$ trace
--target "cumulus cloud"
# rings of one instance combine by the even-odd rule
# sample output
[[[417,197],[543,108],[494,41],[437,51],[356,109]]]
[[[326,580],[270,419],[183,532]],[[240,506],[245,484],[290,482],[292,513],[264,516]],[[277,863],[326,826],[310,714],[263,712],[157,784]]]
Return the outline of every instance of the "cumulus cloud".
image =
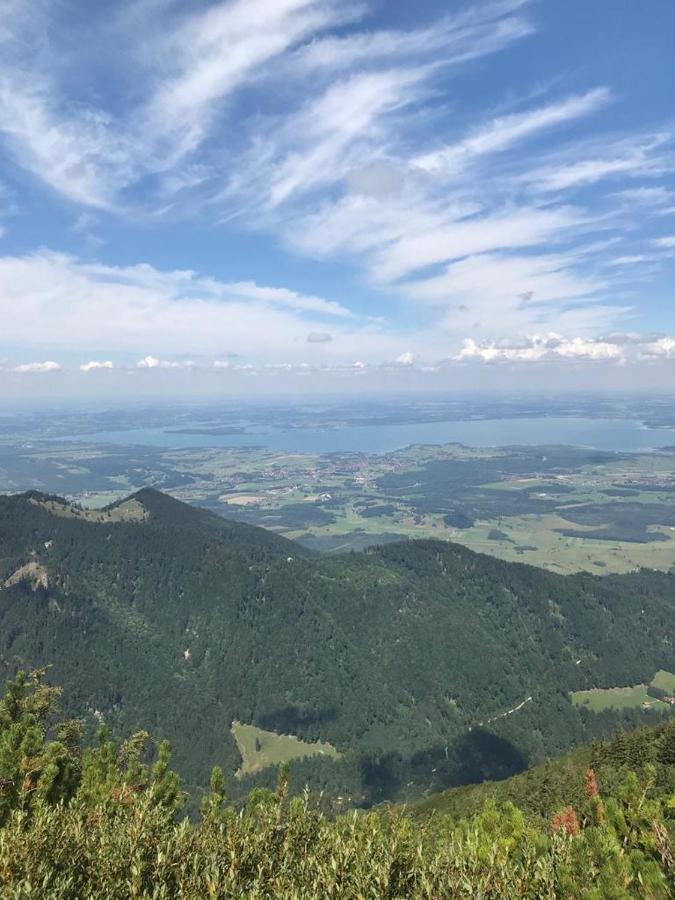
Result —
[[[14,370],[16,372],[22,374],[37,374],[54,372],[60,370],[61,368],[60,364],[52,360],[47,360],[43,362],[33,362],[17,365]]]
[[[461,350],[454,358],[458,362],[502,363],[506,362],[525,363],[560,361],[587,361],[597,363],[624,363],[675,358],[675,337],[632,333],[619,333],[597,338],[580,337],[565,337],[554,332],[544,335],[527,336],[520,339],[485,340],[479,341],[472,338],[465,338]]]
[[[475,360],[485,362],[535,362],[545,359],[550,359],[619,360],[623,358],[624,352],[620,345],[599,339],[588,339],[581,337],[565,338],[559,334],[551,333],[546,335],[523,338],[519,342],[495,341],[485,341],[479,342],[471,338],[466,338],[456,359],[461,362]]]
[[[79,366],[80,370],[84,372],[88,372],[96,370],[109,370],[114,368],[112,361],[108,360],[104,361],[99,361],[93,360]]]
[[[331,334],[327,332],[323,332],[311,331],[307,336],[306,341],[309,343],[328,343],[332,342],[333,338]]]
[[[590,340],[578,337],[576,337],[571,340],[560,344],[553,352],[564,357],[579,358],[597,360],[619,359],[623,357],[623,348],[617,345],[600,340]]]
[[[412,366],[415,362],[417,357],[413,352],[409,351],[405,351],[398,356],[394,361],[397,366],[408,367]]]
[[[545,339],[533,338],[528,346],[516,346],[508,347],[500,346],[495,342],[478,342],[472,338],[464,338],[462,349],[456,357],[459,362],[474,360],[485,362],[490,362],[502,360],[509,361],[534,361],[542,358],[547,351]]]
[[[138,368],[152,369],[160,367],[161,361],[155,357],[149,355],[140,360],[136,364]]]
[[[136,367],[140,369],[187,369],[192,368],[196,365],[193,361],[169,360],[159,359],[151,355],[148,355],[136,363]]]
[[[675,357],[675,337],[671,336],[665,336],[644,344],[642,348],[644,355],[648,357],[668,358]]]

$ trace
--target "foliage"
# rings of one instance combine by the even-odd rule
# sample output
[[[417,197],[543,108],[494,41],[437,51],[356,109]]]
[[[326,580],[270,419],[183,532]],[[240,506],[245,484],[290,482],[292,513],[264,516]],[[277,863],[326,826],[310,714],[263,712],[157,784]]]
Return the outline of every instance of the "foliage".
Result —
[[[557,810],[546,824],[533,823],[515,805],[487,803],[475,816],[459,821],[440,815],[420,823],[395,810],[328,817],[308,794],[289,799],[287,777],[282,773],[275,791],[254,790],[240,811],[226,804],[223,773],[215,769],[198,824],[177,816],[182,799],[176,777],[168,768],[168,748],[158,750],[154,764],[144,762],[148,735],[139,734],[117,747],[101,732],[96,746],[82,753],[75,742],[59,754],[47,733],[56,694],[37,675],[12,681],[1,707],[0,736],[4,815],[0,830],[0,892],[3,897],[73,900],[80,898],[288,898],[491,898],[583,898],[587,900],[666,900],[673,895],[673,798],[658,792],[653,767],[648,764],[640,774],[628,773],[612,796],[601,796],[593,770],[585,773],[581,800]],[[73,777],[61,780],[59,790],[29,790],[15,774],[23,759],[16,735],[31,757],[43,761],[43,774],[54,757],[67,758]]]

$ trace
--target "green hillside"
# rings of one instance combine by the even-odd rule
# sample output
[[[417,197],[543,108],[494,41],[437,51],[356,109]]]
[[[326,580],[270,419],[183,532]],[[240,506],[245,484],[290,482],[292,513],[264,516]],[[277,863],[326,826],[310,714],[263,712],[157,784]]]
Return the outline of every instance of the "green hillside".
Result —
[[[175,765],[190,787],[204,786],[215,763],[231,777],[243,764],[232,730],[233,721],[306,742],[330,744],[336,753],[306,755],[291,764],[292,787],[308,782],[351,804],[366,804],[477,781],[501,778],[625,722],[656,720],[670,711],[610,710],[597,713],[572,705],[569,692],[650,682],[657,671],[675,672],[672,626],[675,616],[675,577],[650,571],[615,577],[561,576],[476,554],[458,545],[431,541],[396,543],[364,552],[322,558],[266,530],[225,520],[148,489],[94,516],[84,516],[59,499],[33,493],[0,498],[0,676],[10,677],[18,668],[52,664],[49,679],[64,686],[68,712],[105,724],[121,736],[143,727],[173,745]],[[236,781],[233,791],[276,780],[272,769]]]
[[[642,771],[648,766],[654,791],[664,796],[675,796],[675,720],[671,719],[657,726],[641,727],[629,732],[621,731],[610,739],[596,741],[498,782],[487,781],[479,784],[451,788],[411,804],[404,810],[414,818],[423,820],[430,816],[448,815],[458,820],[479,814],[486,804],[502,805],[509,802],[517,805],[528,817],[541,823],[548,821],[556,810],[570,804],[578,808],[583,805],[586,788],[586,772],[592,767],[599,786],[609,793],[618,791],[627,771]]]
[[[82,748],[79,723],[57,719],[58,689],[44,685],[41,673],[19,674],[0,701],[0,896],[10,898],[126,900],[130,898],[240,899],[273,898],[356,900],[459,900],[528,898],[532,900],[672,900],[674,895],[675,779],[675,724],[625,735],[579,754],[543,776],[537,771],[469,791],[482,794],[481,806],[467,812],[467,796],[458,813],[436,804],[435,815],[383,807],[375,811],[327,815],[318,797],[289,797],[287,777],[281,772],[274,791],[256,790],[237,808],[227,801],[224,774],[215,767],[198,817],[184,818],[186,797],[171,764],[167,745],[155,746],[145,731],[115,743],[100,728],[95,745]],[[582,754],[599,768],[581,766]],[[523,809],[506,798],[526,800]]]

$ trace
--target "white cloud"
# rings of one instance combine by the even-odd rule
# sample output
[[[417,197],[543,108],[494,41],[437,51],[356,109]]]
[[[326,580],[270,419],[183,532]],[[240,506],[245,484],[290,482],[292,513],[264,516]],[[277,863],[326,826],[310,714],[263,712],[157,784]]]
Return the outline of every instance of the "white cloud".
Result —
[[[646,356],[657,357],[675,357],[675,337],[671,336],[658,338],[654,341],[646,343],[642,349]]]
[[[193,368],[195,364],[191,361],[163,360],[157,358],[151,355],[148,355],[136,363],[136,367],[140,369],[178,369]]]
[[[588,142],[578,141],[561,151],[555,151],[549,155],[550,162],[539,165],[532,165],[521,179],[539,191],[556,193],[592,184],[615,176],[653,178],[672,172],[675,167],[675,159],[670,148],[674,135],[670,130],[658,133],[621,139]],[[659,188],[640,187],[633,190],[632,200],[647,201],[653,203],[662,192]],[[624,193],[624,197],[630,200],[632,195]]]
[[[346,23],[357,14],[357,6],[342,5],[326,0],[257,0],[254,15],[247,0],[235,0],[229,3],[222,2],[198,10],[182,18],[169,34],[161,35],[154,43],[164,62],[162,71],[155,77],[156,87],[144,113],[148,131],[167,141],[172,159],[177,161],[196,148],[208,135],[216,107],[225,98],[258,76],[262,67],[301,41],[329,27]]]
[[[675,202],[675,193],[662,186],[643,186],[639,187],[623,189],[611,195],[627,205],[630,209],[634,209],[636,205],[642,210],[652,208],[658,213],[669,212],[660,208],[671,205]]]
[[[206,287],[213,288],[215,296],[231,296],[253,301],[258,301],[305,312],[341,317],[350,317],[353,313],[340,303],[313,296],[304,296],[290,289],[261,286],[253,282],[234,282],[220,283],[203,280],[202,284]]]
[[[524,0],[487,1],[402,31],[373,27],[371,0],[258,0],[254,15],[247,0],[182,4],[176,0],[127,4],[112,24],[93,6],[88,25],[97,54],[79,53],[54,4],[13,1],[0,31],[0,136],[17,164],[77,205],[120,213],[132,222],[185,217],[273,234],[292,252],[356,264],[368,285],[391,301],[391,315],[377,322],[356,316],[351,302],[243,280],[224,282],[190,271],[86,263],[46,251],[23,257],[0,257],[0,309],[8,346],[69,349],[88,354],[123,352],[154,361],[143,368],[187,367],[186,354],[214,359],[234,351],[263,364],[294,365],[306,353],[310,365],[347,366],[357,357],[370,367],[407,357],[423,360],[449,341],[471,334],[480,352],[500,350],[481,343],[492,335],[566,333],[591,342],[594,334],[621,326],[632,268],[672,249],[671,237],[645,238],[613,259],[607,249],[637,224],[632,204],[640,204],[641,215],[666,215],[674,202],[672,192],[654,181],[675,169],[672,129],[607,137],[596,117],[612,99],[609,87],[598,87],[570,96],[548,87],[497,111],[454,100],[465,87],[455,83],[462,63],[502,50],[534,32]],[[421,324],[401,335],[390,324],[403,305]],[[108,221],[105,213],[85,213],[74,226],[77,233],[92,240],[92,223]],[[636,179],[631,190],[601,195],[612,177]],[[571,340],[568,357],[606,352]],[[97,40],[99,27],[116,29],[116,42]],[[539,344],[510,350],[536,356]],[[111,82],[93,91],[103,70]]]
[[[521,0],[486,3],[407,32],[358,30],[357,24],[369,11],[369,3],[331,0],[257,0],[254,15],[247,0],[222,1],[189,8],[170,2],[140,4],[118,16],[114,54],[109,31],[96,43],[101,52],[97,65],[106,66],[115,87],[116,104],[95,104],[71,93],[76,70],[85,84],[90,78],[88,54],[74,55],[59,26],[58,10],[48,4],[32,4],[32,14],[17,17],[0,52],[0,129],[17,163],[71,200],[87,206],[138,212],[140,206],[174,211],[174,201],[208,186],[213,197],[214,185],[226,183],[226,198],[253,192],[275,205],[301,191],[341,178],[340,167],[353,153],[358,159],[369,143],[380,147],[388,138],[382,121],[415,100],[422,82],[430,82],[441,69],[495,52],[533,32],[533,26],[520,14]],[[268,113],[247,115],[238,101],[244,91],[258,92]],[[265,103],[281,83],[287,109],[281,114]],[[110,28],[110,17],[91,17],[92,27]],[[127,190],[142,182],[142,190],[131,204]]]
[[[364,165],[379,154],[387,133],[383,120],[416,100],[427,73],[424,69],[411,68],[358,73],[328,86],[324,93],[306,103],[299,111],[286,117],[284,123],[271,123],[267,134],[262,134],[251,152],[237,164],[237,173],[229,187],[227,196],[239,206],[247,200],[272,210],[295,197],[340,182],[352,168]]]
[[[455,176],[468,163],[478,157],[506,150],[515,144],[540,132],[563,124],[596,111],[610,100],[610,92],[606,87],[600,87],[579,96],[575,96],[550,105],[495,119],[458,143],[412,158],[412,164],[430,173],[451,174]]]
[[[131,139],[120,133],[106,113],[94,110],[62,112],[46,78],[18,70],[0,68],[0,132],[20,165],[72,201],[97,208],[115,208],[116,192],[131,180],[133,174]]]
[[[526,4],[520,0],[513,2],[485,2],[480,8],[470,7],[454,15],[445,16],[431,26],[403,31],[387,30],[355,33],[339,36],[331,35],[314,40],[298,49],[289,60],[289,65],[304,75],[317,75],[348,70],[359,65],[387,64],[392,61],[409,60],[422,56],[442,59],[445,66],[462,63],[496,51],[512,42],[531,34],[534,29],[532,24],[517,13]]]
[[[19,52],[9,46],[5,60],[0,54],[0,127],[18,163],[69,199],[92,207],[115,208],[121,205],[120,193],[147,174],[165,173],[177,166],[210,135],[214,105],[256,77],[260,66],[312,33],[348,20],[352,16],[330,0],[258,0],[255,16],[245,0],[221,2],[188,15],[171,16],[166,4],[146,23],[142,34],[125,34],[126,46],[138,45],[136,85],[150,86],[150,95],[140,100],[135,89],[124,116],[114,115],[107,110],[64,98],[59,77],[63,58],[41,37],[50,20],[37,10],[32,20],[24,17],[20,37],[14,32]],[[45,69],[28,68],[29,59],[35,64],[43,60],[47,62]]]
[[[654,244],[659,247],[668,249],[675,248],[675,235],[658,238],[653,241]]]
[[[395,336],[383,323],[360,319],[339,303],[288,289],[257,285],[252,282],[222,282],[183,270],[164,271],[147,265],[120,267],[81,262],[70,256],[45,251],[22,257],[0,257],[0,319],[3,323],[3,341],[6,346],[89,353],[93,347],[109,353],[138,354],[144,368],[191,367],[189,357],[227,358],[227,354],[238,353],[260,362],[277,358],[295,362],[300,355],[316,354],[317,359],[348,361],[345,355],[359,353],[379,361],[395,357],[406,349],[407,338]],[[308,333],[323,334],[328,322],[333,341],[307,342]]]
[[[613,266],[634,266],[642,263],[655,261],[658,257],[654,255],[640,254],[627,254],[608,260],[607,264]]]
[[[376,278],[386,281],[396,280],[412,272],[439,263],[465,256],[497,250],[533,247],[556,238],[567,230],[583,225],[583,217],[579,212],[569,208],[538,209],[523,207],[505,210],[486,216],[480,216],[452,222],[439,227],[416,233],[412,230],[391,243],[376,254],[373,268]]]
[[[84,372],[88,372],[96,370],[109,370],[114,368],[112,361],[108,360],[104,361],[99,361],[93,360],[79,366],[80,370]]]
[[[588,340],[580,337],[576,337],[571,340],[562,344],[554,349],[554,352],[563,357],[578,358],[597,360],[619,359],[623,357],[623,349],[621,346],[600,340]]]
[[[155,357],[148,355],[136,363],[138,368],[152,369],[160,367],[161,361]]]
[[[16,372],[22,374],[38,374],[54,372],[60,370],[61,368],[60,364],[51,360],[47,360],[43,362],[33,362],[17,365],[14,370]]]
[[[573,268],[573,260],[562,254],[516,255],[490,253],[471,256],[451,264],[438,276],[403,283],[403,289],[411,299],[432,306],[441,316],[444,329],[457,334],[471,329],[474,333],[493,334],[522,333],[534,328],[559,329],[569,304],[575,304],[579,319],[586,317],[591,327],[597,327],[599,315],[607,324],[618,316],[618,310],[599,309],[597,305],[589,302],[605,285],[597,276],[579,275]]]
[[[471,360],[479,360],[485,362],[491,362],[500,360],[513,361],[534,361],[542,358],[547,353],[547,344],[545,339],[534,337],[528,346],[510,347],[497,346],[497,343],[480,343],[471,338],[466,338],[460,351],[456,358],[460,362]]]
[[[461,350],[454,358],[458,362],[507,363],[530,363],[558,361],[584,361],[598,363],[623,363],[653,358],[675,358],[675,337],[669,336],[654,339],[647,335],[633,334],[618,334],[605,338],[565,337],[554,332],[544,335],[537,335],[523,338],[518,341],[477,340],[473,338],[465,338]]]
[[[396,357],[395,361],[394,361],[396,365],[404,367],[408,367],[414,365],[417,357],[412,351],[406,351]]]

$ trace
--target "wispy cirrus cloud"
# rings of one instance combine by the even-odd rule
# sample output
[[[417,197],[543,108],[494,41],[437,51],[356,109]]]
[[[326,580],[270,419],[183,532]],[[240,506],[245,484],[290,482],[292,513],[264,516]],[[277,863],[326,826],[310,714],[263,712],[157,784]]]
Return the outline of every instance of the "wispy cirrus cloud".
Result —
[[[612,96],[606,87],[599,87],[579,96],[574,96],[555,103],[511,115],[495,118],[458,142],[411,159],[411,164],[429,172],[456,176],[459,170],[479,158],[506,150],[518,143],[539,133],[593,113],[609,102]]]
[[[659,178],[675,171],[675,153],[673,149],[674,131],[664,131],[658,133],[607,141],[577,142],[560,152],[550,154],[548,162],[535,166],[521,178],[538,191],[557,193],[614,178]],[[651,192],[633,196],[643,201],[656,199],[654,192],[660,189],[647,187],[641,190]],[[661,198],[665,189],[661,188]],[[632,195],[625,193],[627,199]]]
[[[247,273],[235,280],[147,265],[125,266],[88,262],[44,251],[0,259],[0,310],[23,307],[55,346],[75,345],[88,355],[126,350],[153,369],[179,365],[170,355],[210,353],[226,364],[231,347],[294,366],[303,351],[346,365],[346,349],[365,366],[409,358],[432,360],[443,351],[456,356],[466,335],[490,353],[492,335],[569,334],[567,357],[582,356],[598,336],[632,316],[630,279],[643,279],[671,258],[668,216],[675,210],[673,128],[652,123],[619,132],[606,128],[606,117],[623,99],[610,83],[549,82],[486,101],[479,92],[463,103],[464,84],[491,56],[537,36],[537,8],[525,0],[500,0],[478,4],[403,28],[383,26],[370,0],[258,0],[219,0],[191,5],[172,0],[123,1],[112,20],[94,4],[82,9],[80,35],[71,37],[60,5],[12,0],[0,31],[0,142],[15,171],[24,171],[76,207],[75,233],[99,249],[103,239],[91,234],[91,215],[160,227],[165,221],[198,220],[202,226],[261,235],[293,253],[355,269],[359,282],[380,301],[380,320],[369,319],[350,301],[258,283]],[[25,326],[11,323],[4,338],[17,344],[31,339]],[[640,224],[658,216],[661,235],[639,236]],[[79,37],[86,33],[102,54],[92,53]],[[542,357],[564,358],[565,352],[547,347]],[[94,359],[83,370],[100,367]]]
[[[440,61],[445,67],[461,64],[498,51],[509,44],[533,33],[534,27],[531,21],[519,14],[527,4],[527,0],[503,0],[503,2],[487,2],[480,8],[470,6],[452,15],[446,15],[429,26],[402,31],[385,29],[364,31],[341,36],[329,35],[311,41],[294,52],[288,60],[289,69],[300,73],[322,76],[351,70],[356,67],[408,63],[421,57]]]
[[[357,4],[337,3],[332,0],[259,0],[254,11],[246,0],[236,0],[229,3],[218,3],[180,17],[155,39],[156,52],[160,53],[163,63],[154,74],[154,90],[145,103],[146,130],[166,148],[166,163],[179,161],[206,140],[213,126],[217,106],[243,86],[260,77],[260,70],[300,42],[329,28],[345,24],[360,16]]]
[[[532,26],[519,12],[525,4],[516,0],[488,3],[411,32],[353,30],[336,38],[329,30],[358,23],[370,9],[365,3],[339,3],[334,0],[259,0],[253,13],[246,0],[233,0],[186,11],[175,3],[127,5],[115,43],[124,46],[122,61],[136,75],[132,86],[114,55],[106,61],[127,102],[97,105],[68,93],[72,56],[58,53],[59,30],[53,26],[49,42],[44,38],[55,11],[42,3],[28,16],[26,3],[0,49],[0,130],[17,163],[72,201],[99,208],[138,208],[139,196],[129,197],[130,188],[142,180],[145,202],[165,203],[169,194],[209,183],[211,196],[219,180],[228,184],[235,159],[239,170],[260,163],[258,146],[282,125],[283,137],[277,135],[270,163],[268,199],[278,203],[297,189],[299,159],[308,162],[307,186],[315,186],[323,161],[329,168],[357,137],[385,139],[386,131],[367,134],[378,120],[414,100],[416,89],[442,68],[492,53],[532,32]],[[243,90],[266,94],[282,77],[285,87],[285,106],[272,108],[267,116],[242,116],[236,100]],[[303,146],[297,146],[299,128],[309,129]],[[307,75],[312,72],[311,100],[307,100]],[[107,28],[95,18],[91,27]]]

